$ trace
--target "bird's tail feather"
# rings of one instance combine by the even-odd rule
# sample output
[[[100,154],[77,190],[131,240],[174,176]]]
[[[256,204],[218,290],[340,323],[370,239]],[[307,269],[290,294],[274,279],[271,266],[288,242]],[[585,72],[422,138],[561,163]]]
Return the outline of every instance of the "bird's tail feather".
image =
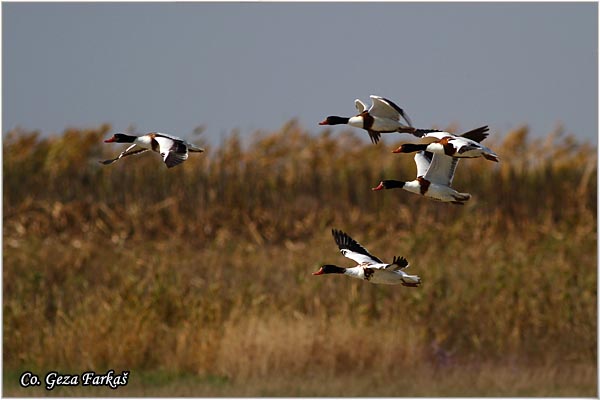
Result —
[[[496,154],[488,153],[483,153],[483,157],[487,159],[495,162],[499,162],[499,158]]]
[[[464,202],[469,200],[471,197],[472,196],[468,193],[463,193],[457,192],[451,196],[457,201],[460,202]]]
[[[421,284],[421,280],[419,276],[415,275],[404,275],[402,278],[402,284],[403,286],[416,287],[420,285]]]

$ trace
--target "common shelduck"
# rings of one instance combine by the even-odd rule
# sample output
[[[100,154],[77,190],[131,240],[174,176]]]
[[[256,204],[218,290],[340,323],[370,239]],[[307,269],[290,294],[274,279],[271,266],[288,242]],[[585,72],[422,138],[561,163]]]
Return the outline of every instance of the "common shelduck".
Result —
[[[111,138],[104,141],[106,143],[133,143],[116,158],[108,160],[100,161],[100,163],[107,165],[119,160],[120,158],[136,154],[140,154],[148,150],[151,150],[160,153],[167,167],[171,168],[187,160],[188,156],[188,152],[204,152],[204,150],[179,138],[156,132],[152,132],[142,136],[134,136],[121,133],[116,133]],[[133,149],[138,145],[139,149]]]
[[[358,99],[355,100],[355,106],[358,111],[358,115],[351,117],[329,116],[324,120],[319,123],[319,125],[335,125],[346,124],[355,127],[365,129],[368,133],[372,142],[376,144],[380,139],[382,133],[389,133],[394,132],[409,133],[419,137],[431,130],[421,130],[414,128],[405,112],[398,106],[390,100],[379,96],[371,95],[372,105],[367,111],[365,103]],[[399,121],[402,117],[409,125],[405,125]]]
[[[333,229],[332,234],[342,254],[358,263],[358,267],[345,268],[330,264],[324,265],[316,272],[312,275],[334,274],[332,273],[342,274],[359,279],[363,279],[375,284],[400,284],[405,286],[416,287],[420,285],[421,281],[420,277],[416,275],[409,275],[402,271],[410,265],[404,257],[394,257],[392,264],[386,264],[378,258],[370,254],[366,249],[344,232]]]
[[[422,195],[433,200],[458,204],[463,204],[470,199],[471,195],[467,193],[461,193],[453,189],[451,185],[458,159],[443,155],[430,153],[425,151],[420,151],[413,156],[417,167],[417,177],[414,181],[385,180],[381,181],[379,185],[371,190],[376,190],[400,188],[413,193]]]
[[[392,152],[397,153],[409,153],[419,151],[427,151],[436,154],[442,154],[453,157],[460,158],[474,158],[483,157],[492,161],[499,162],[499,157],[490,149],[477,142],[481,141],[468,138],[469,132],[460,136],[453,135],[447,132],[428,132],[422,138],[424,142],[416,144],[411,143],[403,144]],[[488,130],[487,126],[478,129],[483,129]]]

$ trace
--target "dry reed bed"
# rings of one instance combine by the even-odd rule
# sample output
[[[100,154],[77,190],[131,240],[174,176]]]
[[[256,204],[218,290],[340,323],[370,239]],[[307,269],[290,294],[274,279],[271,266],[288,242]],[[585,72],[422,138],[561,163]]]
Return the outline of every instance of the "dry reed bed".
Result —
[[[351,365],[353,372],[368,372],[372,380],[403,368],[511,361],[520,365],[596,365],[596,156],[593,147],[555,133],[541,140],[530,140],[525,128],[488,140],[503,161],[498,165],[482,160],[466,160],[458,168],[454,186],[474,196],[465,208],[435,203],[401,191],[371,192],[381,178],[414,178],[412,157],[388,153],[394,145],[370,146],[350,132],[312,136],[292,122],[277,132],[256,135],[246,147],[235,134],[205,155],[193,155],[183,166],[167,171],[156,155],[133,157],[106,168],[95,162],[119,149],[101,145],[101,139],[109,135],[109,125],[88,131],[68,130],[61,136],[45,139],[27,132],[14,132],[4,140],[4,369],[36,366],[78,370],[89,368],[156,369],[220,375],[243,382],[267,376],[340,376]],[[424,282],[420,289],[377,287],[339,277],[311,277],[320,263],[352,264],[338,253],[330,234],[331,227],[344,229],[382,258],[405,255]]]

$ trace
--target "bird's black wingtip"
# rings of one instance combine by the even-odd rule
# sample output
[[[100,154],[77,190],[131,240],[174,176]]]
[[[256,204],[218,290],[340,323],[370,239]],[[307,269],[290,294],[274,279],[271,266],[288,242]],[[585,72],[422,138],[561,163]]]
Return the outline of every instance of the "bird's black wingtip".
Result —
[[[399,265],[397,266],[401,269],[405,268],[409,265],[408,260],[404,257],[398,257],[394,256],[394,258],[392,264]]]
[[[332,234],[336,243],[340,249],[347,248],[349,245],[352,239],[344,232],[340,230],[334,229],[332,229]]]
[[[479,143],[489,136],[489,127],[486,125],[472,130],[464,133],[461,136],[468,139],[475,141]]]

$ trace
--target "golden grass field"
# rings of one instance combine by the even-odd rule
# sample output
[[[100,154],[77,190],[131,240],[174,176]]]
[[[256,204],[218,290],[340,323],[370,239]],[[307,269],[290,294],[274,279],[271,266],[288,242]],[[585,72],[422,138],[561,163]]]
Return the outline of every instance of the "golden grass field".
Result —
[[[480,159],[461,161],[453,184],[458,190],[474,195],[465,207],[433,202],[401,190],[370,191],[383,178],[412,180],[416,171],[411,155],[390,153],[409,135],[397,135],[375,146],[362,139],[364,132],[334,129],[315,136],[292,121],[278,131],[257,133],[244,144],[235,132],[203,154],[192,154],[183,165],[167,170],[156,153],[133,156],[106,167],[96,161],[118,154],[123,147],[101,143],[114,132],[109,125],[87,130],[68,129],[59,136],[43,137],[35,132],[12,131],[4,137],[3,244],[3,396],[597,396],[597,148],[556,131],[541,139],[530,139],[526,127],[510,132],[493,132],[485,143],[502,157],[499,164]],[[377,286],[342,276],[311,276],[323,263],[352,266],[339,252],[331,236],[332,227],[343,230],[385,261],[403,255],[412,263],[408,272],[420,275],[423,283],[419,288]],[[19,388],[19,377],[23,371],[77,373],[131,370],[128,385],[115,390],[104,388]],[[203,145],[202,134],[190,140]]]

